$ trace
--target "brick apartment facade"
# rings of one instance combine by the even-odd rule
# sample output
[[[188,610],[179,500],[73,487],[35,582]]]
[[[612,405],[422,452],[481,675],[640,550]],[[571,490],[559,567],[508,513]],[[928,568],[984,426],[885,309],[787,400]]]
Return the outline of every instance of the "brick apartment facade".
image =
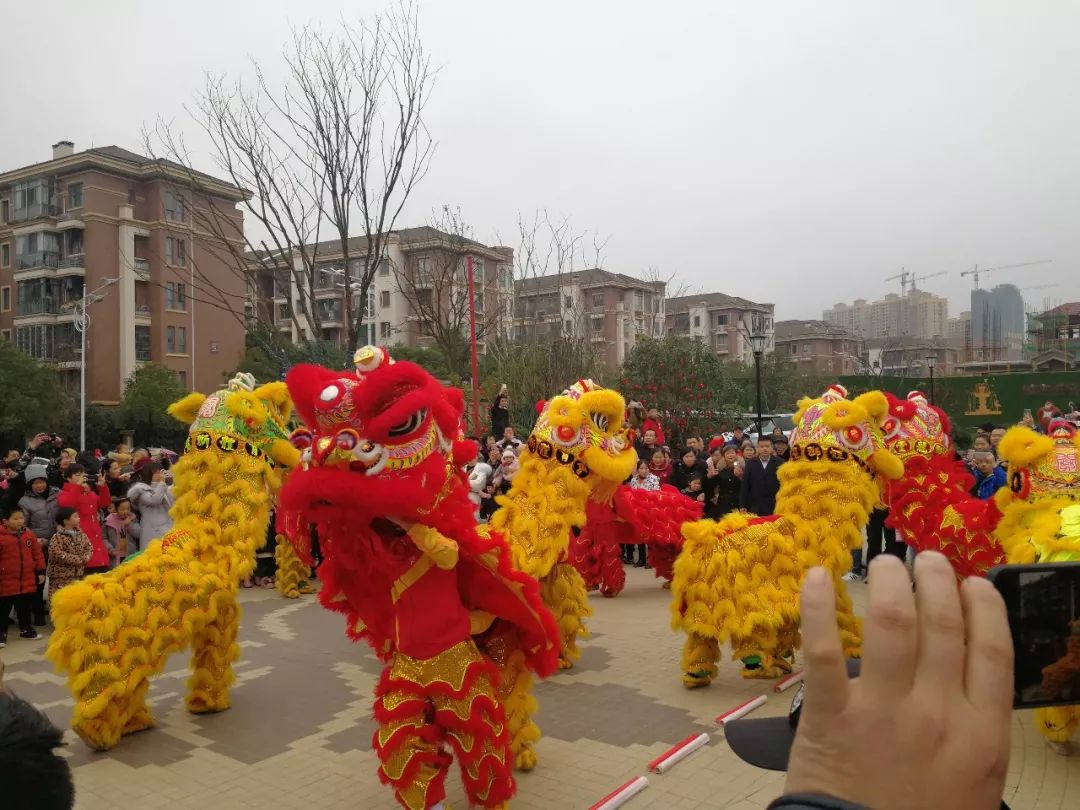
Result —
[[[466,257],[472,255],[479,352],[485,352],[487,339],[498,333],[509,334],[510,306],[513,289],[513,249],[506,247],[491,247],[455,237],[429,226],[401,229],[388,234],[384,244],[385,254],[373,277],[357,343],[433,348],[433,320],[438,317],[441,323],[467,325],[467,297]],[[293,272],[269,272],[262,266],[254,269],[245,302],[249,318],[270,325],[293,343],[316,338],[340,344],[348,340],[344,296],[345,254],[338,239],[308,246],[308,254],[315,257],[312,283],[298,290],[297,275],[303,277],[303,262],[298,256],[293,260]],[[348,276],[353,281],[359,278],[369,257],[366,237],[354,237],[348,241]],[[318,313],[313,319],[303,315],[303,306],[313,304]]]
[[[774,307],[773,303],[759,303],[721,293],[706,293],[667,299],[667,334],[692,337],[707,343],[722,360],[747,364],[753,363],[753,353],[747,336],[759,332],[766,336],[765,354],[773,353],[775,340]]]
[[[519,280],[515,285],[514,338],[520,342],[544,341],[560,334],[589,339],[606,366],[613,369],[625,360],[640,335],[663,337],[666,314],[665,282],[644,280],[598,268]]]
[[[58,365],[66,385],[77,388],[81,357],[72,304],[99,287],[102,297],[89,307],[86,360],[87,403],[114,404],[120,401],[124,384],[139,365],[150,361],[174,370],[185,389],[211,391],[235,368],[244,348],[243,304],[244,281],[209,235],[192,222],[191,205],[214,204],[241,227],[242,217],[236,206],[242,192],[220,180],[199,175],[201,202],[184,199],[185,171],[111,145],[75,153],[72,142],[62,141],[54,146],[52,160],[0,173],[0,337],[12,340],[29,355]],[[204,279],[213,280],[214,296],[200,294]]]
[[[788,320],[775,323],[775,350],[778,355],[793,363],[800,373],[827,375],[845,375],[858,373],[866,367],[866,344],[861,337],[840,327],[819,320]]]

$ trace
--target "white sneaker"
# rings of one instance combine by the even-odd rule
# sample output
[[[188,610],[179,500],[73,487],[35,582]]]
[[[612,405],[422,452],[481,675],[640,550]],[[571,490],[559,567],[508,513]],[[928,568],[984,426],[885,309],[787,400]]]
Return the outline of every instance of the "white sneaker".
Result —
[[[851,571],[844,575],[843,574],[842,580],[850,582],[857,581],[861,578],[859,574],[853,571]]]

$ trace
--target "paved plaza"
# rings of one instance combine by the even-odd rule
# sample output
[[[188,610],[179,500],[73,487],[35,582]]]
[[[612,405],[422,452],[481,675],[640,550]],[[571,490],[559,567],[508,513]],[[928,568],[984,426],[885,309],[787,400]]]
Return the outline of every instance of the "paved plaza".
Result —
[[[249,808],[309,808],[352,810],[395,807],[390,790],[378,783],[372,742],[371,697],[381,667],[367,648],[347,642],[342,619],[323,610],[312,595],[290,602],[271,590],[241,591],[244,615],[232,710],[213,716],[190,716],[182,705],[187,656],[176,656],[150,690],[158,728],[125,739],[111,753],[95,754],[69,731],[67,753],[74,770],[78,810],[225,810]],[[742,680],[733,664],[726,662],[712,688],[688,691],[680,684],[678,664],[681,638],[669,629],[668,596],[649,571],[629,569],[627,589],[615,600],[593,595],[592,635],[576,668],[538,686],[541,764],[533,773],[521,775],[515,809],[585,808],[628,779],[644,774],[651,759],[692,733],[711,732],[711,743],[663,775],[649,775],[650,787],[628,804],[627,808],[763,808],[782,791],[783,776],[746,766],[731,753],[713,722],[715,715],[763,692],[771,698],[754,716],[786,713],[791,691],[774,697],[769,683]],[[1015,810],[1080,806],[1080,757],[1064,758],[1050,753],[1032,726],[1030,713],[1016,713],[1006,799]],[[9,688],[45,710],[59,726],[67,727],[71,705],[64,683],[42,656],[46,641],[23,642],[14,633],[4,655]],[[460,810],[468,806],[455,774],[448,783],[448,806]],[[851,589],[861,612],[866,586],[857,583]]]

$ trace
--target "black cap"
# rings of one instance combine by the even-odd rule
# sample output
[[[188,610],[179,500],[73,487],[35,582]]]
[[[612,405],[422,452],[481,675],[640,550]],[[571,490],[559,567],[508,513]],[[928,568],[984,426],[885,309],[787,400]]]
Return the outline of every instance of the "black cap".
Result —
[[[735,754],[753,766],[769,770],[786,771],[801,712],[805,687],[800,683],[787,716],[764,718],[742,718],[724,724],[725,739]],[[851,658],[847,663],[849,678],[858,678],[861,662]]]

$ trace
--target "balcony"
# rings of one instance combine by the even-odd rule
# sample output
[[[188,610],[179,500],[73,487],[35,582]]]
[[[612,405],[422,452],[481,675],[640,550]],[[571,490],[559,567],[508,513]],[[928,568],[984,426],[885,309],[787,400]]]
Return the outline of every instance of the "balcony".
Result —
[[[16,254],[16,272],[52,268],[58,267],[60,260],[60,253],[57,251],[39,251],[32,253]]]
[[[85,255],[81,253],[80,254],[70,255],[61,259],[58,264],[58,269],[67,271],[72,270],[85,272]],[[72,273],[64,273],[64,275],[69,275]]]
[[[150,281],[150,261],[147,259],[135,258],[133,262],[133,271],[137,279],[141,281]]]
[[[56,204],[50,203],[35,203],[22,208],[13,208],[9,224],[15,224],[22,223],[45,217],[54,217],[57,215],[59,208]]]
[[[151,319],[152,315],[151,307],[146,304],[140,304],[135,306],[135,318],[138,320],[145,320],[149,321]]]
[[[77,228],[84,228],[85,224],[80,218],[81,212],[66,212],[58,214],[56,218],[57,219],[56,226],[58,230],[63,230]]]

